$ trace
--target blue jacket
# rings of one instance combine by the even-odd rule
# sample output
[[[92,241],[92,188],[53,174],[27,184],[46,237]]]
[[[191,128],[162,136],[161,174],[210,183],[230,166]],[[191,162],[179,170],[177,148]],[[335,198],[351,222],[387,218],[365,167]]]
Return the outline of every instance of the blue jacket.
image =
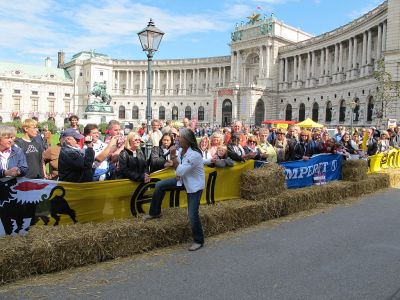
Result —
[[[14,145],[11,148],[11,153],[7,163],[7,169],[3,169],[0,163],[0,178],[6,177],[4,175],[4,171],[5,171],[14,167],[18,167],[20,170],[20,177],[25,175],[27,172],[28,168],[25,155],[24,154],[21,148],[18,147]]]

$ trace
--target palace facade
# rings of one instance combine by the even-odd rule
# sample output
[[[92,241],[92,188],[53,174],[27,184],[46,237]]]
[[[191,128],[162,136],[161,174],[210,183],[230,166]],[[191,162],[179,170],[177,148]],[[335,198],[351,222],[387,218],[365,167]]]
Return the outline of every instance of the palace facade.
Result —
[[[379,60],[384,57],[385,70],[391,74],[394,81],[400,81],[400,0],[387,0],[373,10],[348,24],[316,37],[285,24],[272,16],[236,25],[231,37],[231,52],[229,56],[187,59],[155,60],[152,66],[152,98],[151,105],[153,118],[165,120],[181,120],[185,117],[196,119],[198,123],[225,125],[238,118],[247,124],[259,124],[266,119],[303,120],[308,117],[325,124],[333,126],[339,124],[361,126],[376,125],[380,105],[378,97],[379,85],[373,75]],[[15,64],[0,63],[0,116],[4,122],[16,117],[25,118],[35,116],[41,121],[50,117],[55,119],[58,126],[62,126],[65,118],[74,113],[79,115],[83,122],[87,116],[86,108],[90,101],[89,95],[95,82],[105,82],[112,99],[111,103],[116,119],[137,126],[145,120],[147,84],[147,60],[129,60],[113,59],[103,54],[84,51],[74,55],[70,61],[64,62],[64,52],[59,52],[57,68],[51,66],[48,58],[44,67]],[[399,98],[388,112],[387,117],[400,120]]]

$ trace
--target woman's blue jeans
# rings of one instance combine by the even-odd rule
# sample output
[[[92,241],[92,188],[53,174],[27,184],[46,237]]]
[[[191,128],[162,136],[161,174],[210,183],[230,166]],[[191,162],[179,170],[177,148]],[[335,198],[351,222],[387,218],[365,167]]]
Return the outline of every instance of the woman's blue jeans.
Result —
[[[191,225],[191,227],[194,243],[204,244],[204,236],[201,221],[199,215],[199,211],[200,201],[202,194],[203,190],[200,190],[194,193],[187,193],[188,205],[188,214]],[[155,189],[153,193],[150,208],[149,214],[152,216],[159,216],[161,213],[161,209],[162,201],[167,190],[170,190],[176,187],[177,179],[175,178],[170,178],[156,182]]]
[[[199,214],[200,199],[201,199],[202,194],[203,190],[200,190],[194,193],[187,193],[188,203],[188,214],[191,225],[191,228],[194,242],[200,244],[204,244],[204,236],[201,221]]]

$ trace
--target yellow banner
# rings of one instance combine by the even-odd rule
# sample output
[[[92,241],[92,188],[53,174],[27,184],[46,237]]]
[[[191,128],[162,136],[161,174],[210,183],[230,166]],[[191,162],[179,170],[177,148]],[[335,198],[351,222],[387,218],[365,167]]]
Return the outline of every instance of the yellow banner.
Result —
[[[38,197],[36,213],[38,224],[44,224],[53,225],[59,218],[59,224],[66,224],[75,222],[98,222],[135,216],[139,213],[146,213],[149,209],[151,197],[156,181],[164,179],[174,177],[176,173],[171,169],[165,169],[151,174],[151,182],[146,184],[134,182],[127,179],[84,183],[72,183],[43,180],[32,180],[18,181],[14,188],[17,193],[16,198],[29,198],[28,202],[34,202]],[[201,200],[201,204],[209,204],[219,201],[240,197],[240,177],[243,172],[254,168],[254,160],[243,163],[237,163],[231,168],[215,168],[205,167],[206,183]],[[163,202],[162,207],[187,207],[187,199],[185,190],[179,188],[166,192]]]
[[[400,150],[394,149],[393,149],[385,153],[380,153],[369,157],[369,173],[377,172],[383,170],[383,169],[394,168],[399,168],[400,166]]]

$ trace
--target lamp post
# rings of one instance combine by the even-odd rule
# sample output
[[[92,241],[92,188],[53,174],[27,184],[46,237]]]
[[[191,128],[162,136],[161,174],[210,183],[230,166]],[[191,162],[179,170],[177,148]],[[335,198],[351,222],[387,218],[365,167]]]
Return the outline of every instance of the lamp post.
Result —
[[[350,135],[354,134],[353,133],[353,127],[354,111],[355,107],[356,109],[357,103],[358,102],[353,101],[350,103],[351,113],[351,120],[350,118],[351,124],[351,130]]]
[[[146,143],[146,158],[149,158],[151,152],[152,146],[152,142],[149,136],[150,131],[151,127],[151,120],[152,116],[151,105],[152,81],[151,70],[151,66],[153,55],[158,49],[159,45],[164,34],[165,33],[154,26],[154,23],[151,18],[146,28],[139,32],[138,33],[139,38],[143,51],[147,52],[148,63],[147,80],[147,102],[146,109],[147,131],[148,139]]]

